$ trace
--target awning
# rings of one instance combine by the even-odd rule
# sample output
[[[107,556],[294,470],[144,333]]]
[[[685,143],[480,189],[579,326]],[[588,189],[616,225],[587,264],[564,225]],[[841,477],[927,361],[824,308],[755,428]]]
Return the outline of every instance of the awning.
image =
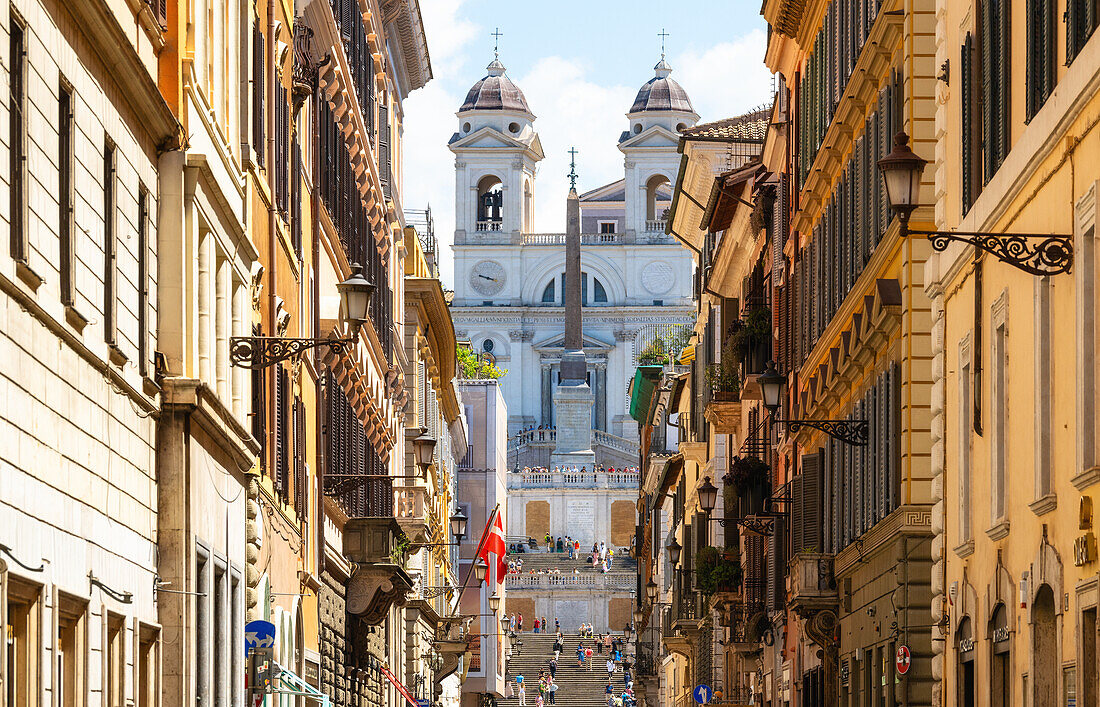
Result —
[[[631,394],[630,398],[629,415],[638,422],[644,423],[648,415],[653,394],[662,375],[663,367],[659,365],[646,365],[638,367],[630,387]]]
[[[330,707],[331,703],[329,697],[312,686],[294,672],[288,670],[279,664],[275,663],[278,673],[278,678],[287,689],[275,689],[276,694],[287,694],[304,697],[321,703],[322,707]]]
[[[678,411],[680,398],[685,388],[689,373],[683,373],[674,380],[667,409],[670,414]]]
[[[669,458],[663,471],[663,476],[654,495],[654,510],[660,509],[663,503],[665,497],[669,490],[678,480],[684,465],[684,458],[682,454],[676,454]]]
[[[411,707],[420,707],[420,705],[407,688],[384,666],[379,666],[382,673],[387,679],[407,701]]]

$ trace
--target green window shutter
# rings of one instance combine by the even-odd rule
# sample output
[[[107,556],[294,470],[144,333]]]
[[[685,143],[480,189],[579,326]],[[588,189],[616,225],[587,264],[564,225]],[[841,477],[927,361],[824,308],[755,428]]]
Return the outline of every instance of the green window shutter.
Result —
[[[967,215],[975,197],[974,188],[975,181],[973,176],[975,167],[973,145],[974,97],[973,36],[968,32],[961,48],[960,94],[961,110],[960,149],[962,161],[961,179],[962,215]]]

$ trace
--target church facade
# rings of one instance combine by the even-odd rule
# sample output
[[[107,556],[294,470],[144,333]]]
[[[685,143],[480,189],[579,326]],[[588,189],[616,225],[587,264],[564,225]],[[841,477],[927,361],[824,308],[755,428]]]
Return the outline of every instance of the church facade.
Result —
[[[456,157],[453,317],[459,339],[468,339],[476,351],[489,353],[508,373],[500,383],[508,408],[510,437],[524,429],[556,426],[552,397],[558,383],[564,333],[565,234],[533,232],[537,163],[544,157],[533,114],[519,88],[507,77],[503,64],[494,59],[485,76],[472,87],[458,113],[459,128],[448,145]],[[663,58],[627,113],[628,123],[617,144],[624,157],[624,178],[580,194],[583,345],[588,365],[588,383],[596,400],[591,412],[598,464],[619,465],[624,455],[611,451],[637,439],[636,424],[629,418],[627,387],[642,353],[691,335],[692,258],[665,231],[665,216],[679,164],[678,131],[696,124],[698,119],[684,90],[670,77],[671,69]]]

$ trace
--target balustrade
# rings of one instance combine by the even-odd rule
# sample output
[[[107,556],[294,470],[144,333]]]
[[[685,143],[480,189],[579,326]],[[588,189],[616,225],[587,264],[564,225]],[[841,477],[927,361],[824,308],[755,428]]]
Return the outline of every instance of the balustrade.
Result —
[[[497,232],[502,230],[502,221],[484,221],[480,220],[476,222],[476,231],[481,232]]]
[[[630,573],[614,574],[596,574],[592,573],[578,574],[526,574],[519,573],[506,575],[506,586],[510,591],[515,590],[533,589],[542,590],[557,588],[578,588],[592,590],[604,590],[616,592],[627,592],[635,587],[636,576]]]
[[[655,219],[653,220],[646,220],[645,225],[645,231],[648,233],[664,233],[666,229],[667,220],[663,219]]]

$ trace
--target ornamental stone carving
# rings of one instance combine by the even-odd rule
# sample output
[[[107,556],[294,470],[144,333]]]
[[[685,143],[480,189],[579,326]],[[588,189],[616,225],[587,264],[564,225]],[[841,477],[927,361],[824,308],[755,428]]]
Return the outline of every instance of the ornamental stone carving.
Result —
[[[614,337],[616,341],[620,342],[633,341],[637,333],[635,330],[618,329],[614,331]]]
[[[664,294],[670,291],[675,283],[675,274],[673,269],[668,263],[661,261],[655,261],[648,264],[641,273],[641,284],[650,293],[656,295]]]
[[[534,332],[530,330],[509,330],[508,334],[510,341],[528,342],[533,340]]]

